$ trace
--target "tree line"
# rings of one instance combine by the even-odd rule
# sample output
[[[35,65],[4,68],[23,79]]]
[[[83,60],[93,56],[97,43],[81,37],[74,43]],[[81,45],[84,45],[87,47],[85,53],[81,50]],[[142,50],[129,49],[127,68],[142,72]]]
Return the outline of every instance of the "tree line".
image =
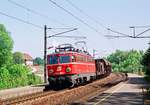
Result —
[[[135,50],[126,51],[116,50],[116,51],[108,56],[107,59],[109,61],[112,63],[112,68],[114,72],[121,72],[136,73],[141,73],[143,69],[143,67],[141,63],[141,62],[143,55],[143,51],[139,51]]]
[[[107,59],[107,60],[111,62],[113,71],[116,72],[120,72],[133,73],[144,74],[146,79],[149,81],[150,81],[150,46],[145,52],[141,51],[134,50],[126,51],[117,50],[113,53],[108,56]]]

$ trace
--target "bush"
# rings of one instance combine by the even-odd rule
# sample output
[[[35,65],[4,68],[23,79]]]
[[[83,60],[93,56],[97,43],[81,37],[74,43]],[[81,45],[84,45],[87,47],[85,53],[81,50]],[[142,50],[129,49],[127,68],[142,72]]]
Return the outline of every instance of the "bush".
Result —
[[[30,72],[29,68],[20,64],[14,64],[16,65],[7,66],[9,67],[4,67],[0,68],[0,89],[11,88],[22,86],[24,86],[29,85],[42,83],[41,78],[33,74],[29,74],[29,70]]]
[[[20,64],[14,64],[16,65],[12,65],[12,66],[8,68],[10,74],[11,82],[13,83],[11,83],[13,87],[24,86],[28,84],[28,79],[27,75],[29,71],[29,69],[27,67]]]
[[[0,88],[7,88],[11,87],[10,82],[10,77],[9,79],[10,75],[8,69],[5,67],[1,67],[0,70]]]
[[[34,84],[38,84],[42,83],[42,81],[40,77],[35,75],[36,74],[28,74],[28,83],[29,85]]]

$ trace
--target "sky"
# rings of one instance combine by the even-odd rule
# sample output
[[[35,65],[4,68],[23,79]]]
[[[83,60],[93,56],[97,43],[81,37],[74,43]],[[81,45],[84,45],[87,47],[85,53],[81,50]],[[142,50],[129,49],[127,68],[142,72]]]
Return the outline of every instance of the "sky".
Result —
[[[87,16],[80,12],[67,2],[67,0],[52,0],[56,3],[70,12],[76,17],[84,22],[85,24],[82,23],[69,14],[64,11],[53,4],[48,0],[11,0],[30,9],[29,10],[21,8],[11,3],[10,0],[1,0],[0,5],[0,11],[8,15],[13,16],[28,22],[39,25],[42,28],[38,28],[31,25],[27,24],[21,22],[0,14],[0,24],[4,24],[6,28],[10,34],[14,42],[13,52],[18,51],[30,54],[33,58],[38,57],[43,57],[44,31],[44,25],[46,25],[50,28],[54,28],[47,31],[48,36],[61,32],[69,30],[70,29],[55,29],[58,28],[79,28],[75,31],[69,32],[62,35],[75,36],[86,36],[86,39],[74,39],[53,37],[48,39],[48,47],[64,43],[70,43],[72,44],[78,41],[86,41],[87,47],[89,52],[92,53],[92,50],[95,49],[97,57],[101,57],[106,56],[118,49],[121,50],[129,50],[133,49],[138,50],[146,50],[149,46],[148,44],[150,39],[139,39],[123,38],[119,38],[111,39],[104,36],[107,35],[120,35],[107,30],[106,27],[114,30],[120,32],[127,34],[132,35],[133,30],[128,27],[133,26],[150,26],[150,14],[149,12],[150,8],[149,3],[150,5],[150,0],[68,0],[76,6],[82,11],[89,15]],[[136,28],[136,34],[137,34],[149,28]],[[31,12],[31,9],[45,16],[40,16]],[[143,34],[143,36],[149,36],[150,31]],[[48,53],[50,54],[52,49],[48,49]]]

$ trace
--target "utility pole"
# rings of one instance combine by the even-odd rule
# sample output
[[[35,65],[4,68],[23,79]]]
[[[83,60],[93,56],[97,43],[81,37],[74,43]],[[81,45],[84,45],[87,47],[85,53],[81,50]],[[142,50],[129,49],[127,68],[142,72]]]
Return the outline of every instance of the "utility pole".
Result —
[[[44,25],[44,83],[47,83],[47,66],[46,68],[47,60],[47,55],[46,57],[47,53],[47,27],[48,26]]]
[[[47,66],[46,68],[47,62],[47,29],[53,29],[51,28],[47,28],[47,25],[44,25],[44,83],[47,83]]]

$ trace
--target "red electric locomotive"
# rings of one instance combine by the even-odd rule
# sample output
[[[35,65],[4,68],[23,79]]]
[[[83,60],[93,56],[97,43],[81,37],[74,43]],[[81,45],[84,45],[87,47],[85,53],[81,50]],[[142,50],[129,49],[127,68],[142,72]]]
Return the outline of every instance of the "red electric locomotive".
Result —
[[[94,58],[86,51],[82,51],[78,49],[75,49],[72,45],[68,44],[62,44],[64,45],[60,45],[55,49],[55,53],[51,54],[50,53],[47,57],[47,65],[48,75],[48,79],[50,86],[55,87],[74,86],[75,84],[77,85],[81,83],[95,79],[96,79],[96,68]]]
[[[101,78],[102,77],[104,77],[110,74],[111,72],[111,63],[104,59],[95,59],[86,51],[82,51],[73,47],[72,45],[68,44],[61,44],[63,45],[59,45],[55,50],[55,53],[47,55],[47,64],[48,76],[49,86],[52,88],[71,87],[72,87],[75,85],[81,84],[86,82],[89,81]]]

